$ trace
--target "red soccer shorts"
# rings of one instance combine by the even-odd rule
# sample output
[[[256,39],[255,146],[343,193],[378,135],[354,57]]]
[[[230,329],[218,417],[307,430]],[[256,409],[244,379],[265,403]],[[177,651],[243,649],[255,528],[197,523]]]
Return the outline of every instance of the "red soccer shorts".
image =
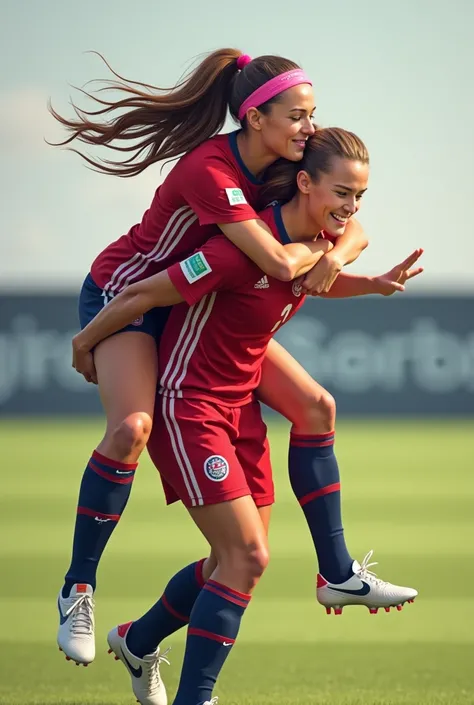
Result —
[[[157,399],[153,429],[147,446],[151,459],[161,474],[167,505],[180,499],[187,508],[215,504],[248,495],[252,496],[257,506],[271,505],[274,501],[274,490],[266,425],[263,421],[259,402],[252,402],[240,407],[227,407],[197,399],[176,399],[163,396]]]

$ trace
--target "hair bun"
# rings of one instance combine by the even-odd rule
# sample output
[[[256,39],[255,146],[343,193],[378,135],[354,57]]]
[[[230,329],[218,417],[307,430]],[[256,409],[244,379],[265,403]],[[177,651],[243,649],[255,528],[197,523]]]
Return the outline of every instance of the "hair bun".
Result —
[[[237,66],[238,70],[243,70],[244,67],[252,61],[252,59],[249,55],[245,54],[243,54],[238,57],[237,62]]]

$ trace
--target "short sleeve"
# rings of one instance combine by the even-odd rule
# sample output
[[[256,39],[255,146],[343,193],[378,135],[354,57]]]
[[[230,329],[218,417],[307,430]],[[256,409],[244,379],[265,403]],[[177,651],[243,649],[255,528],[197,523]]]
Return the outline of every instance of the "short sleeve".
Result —
[[[169,267],[167,272],[172,282],[186,302],[190,305],[197,303],[208,293],[225,289],[226,290],[237,288],[248,281],[255,272],[256,266],[237,248],[221,234],[212,238],[202,247],[184,260]]]
[[[183,157],[183,180],[180,186],[180,190],[183,197],[198,217],[200,225],[239,222],[258,218],[254,208],[247,202],[246,197],[242,189],[243,176],[239,171],[236,165],[227,160],[224,155],[210,154],[203,154],[198,150]]]

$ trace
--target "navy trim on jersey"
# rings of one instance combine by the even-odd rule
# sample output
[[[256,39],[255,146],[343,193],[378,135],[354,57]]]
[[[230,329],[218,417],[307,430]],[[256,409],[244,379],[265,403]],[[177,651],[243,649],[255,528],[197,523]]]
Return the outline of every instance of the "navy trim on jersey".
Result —
[[[237,141],[237,135],[242,130],[237,130],[229,133],[229,143],[234,156],[240,168],[244,175],[251,183],[259,185],[263,184],[263,181],[256,178],[248,169],[243,161],[238,148]]]
[[[272,206],[274,215],[275,222],[277,227],[281,242],[284,245],[292,243],[284,224],[281,213],[281,203],[277,203]]]

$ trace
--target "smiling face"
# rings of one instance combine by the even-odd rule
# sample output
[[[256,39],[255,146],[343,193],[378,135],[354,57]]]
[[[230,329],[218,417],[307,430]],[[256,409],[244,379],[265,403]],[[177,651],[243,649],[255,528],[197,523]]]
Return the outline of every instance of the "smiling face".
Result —
[[[306,172],[299,172],[298,177],[298,188],[307,195],[307,213],[321,231],[322,230],[335,237],[343,234],[349,220],[360,208],[362,196],[367,188],[369,173],[369,165],[363,162],[342,157],[333,157],[330,162],[330,169],[328,173],[320,172],[319,178],[315,183]]]
[[[247,119],[250,125],[259,131],[266,150],[277,159],[282,157],[292,161],[299,161],[303,157],[306,141],[316,131],[311,121],[315,110],[313,90],[310,84],[299,84],[279,94],[277,100],[271,103],[265,112],[252,107],[247,114]]]

